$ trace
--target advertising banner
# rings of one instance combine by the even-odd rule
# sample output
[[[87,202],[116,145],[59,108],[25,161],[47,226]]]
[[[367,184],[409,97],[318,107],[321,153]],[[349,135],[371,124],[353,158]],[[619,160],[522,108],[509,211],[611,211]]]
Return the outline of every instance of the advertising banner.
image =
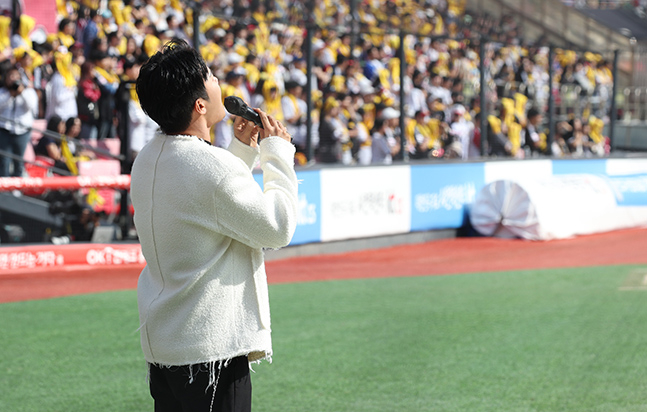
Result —
[[[297,227],[290,245],[317,242],[321,241],[321,194],[320,171],[304,171],[296,173],[299,181]]]
[[[584,173],[589,174],[598,174],[602,175],[606,174],[606,159],[560,159],[552,161],[552,171],[553,175],[576,174],[580,174]]]
[[[618,206],[647,206],[647,174],[639,174],[641,175],[619,176],[610,176],[606,177],[606,181],[611,188],[615,196],[616,202]]]
[[[321,170],[321,240],[325,241],[367,237],[391,234],[406,233],[410,231],[411,211],[411,182],[409,166],[392,166],[388,167],[340,168]]]
[[[447,164],[411,166],[411,193],[412,197],[411,204],[412,208],[411,215],[411,230],[418,231],[434,229],[455,228],[461,227],[464,223],[466,212],[466,207],[473,202],[478,192],[484,185],[484,167],[482,163],[475,163],[463,164]]]
[[[615,159],[606,159],[606,175],[610,176],[623,175],[628,175],[647,174],[647,158],[615,158]]]
[[[299,182],[298,193],[298,205],[297,226],[290,245],[304,244],[321,241],[321,196],[320,171],[297,171],[297,178]],[[263,188],[263,177],[262,173],[255,173],[254,177],[258,184]]]
[[[520,179],[531,179],[548,177],[553,175],[553,162],[548,159],[540,159],[536,160],[517,160],[489,161],[484,163],[485,169],[485,184],[500,180],[511,180],[516,181]]]
[[[95,267],[117,266],[142,267],[146,264],[139,244],[123,244],[74,243],[66,245],[28,245],[0,248],[0,276],[18,273],[22,271],[32,272],[41,270],[46,271],[54,269],[69,269],[82,266],[86,267],[90,266]]]

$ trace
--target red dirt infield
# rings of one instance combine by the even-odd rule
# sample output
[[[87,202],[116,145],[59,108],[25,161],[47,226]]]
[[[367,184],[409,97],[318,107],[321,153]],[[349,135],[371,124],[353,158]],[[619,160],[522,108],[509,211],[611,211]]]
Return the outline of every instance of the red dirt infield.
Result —
[[[447,239],[339,254],[298,257],[266,262],[269,283],[278,283],[378,277],[438,275],[546,268],[597,266],[620,264],[647,264],[647,228],[617,231],[562,240],[545,242],[537,242],[476,237]],[[141,265],[127,265],[122,267],[106,266],[79,266],[63,270],[57,269],[0,273],[0,303],[56,297],[116,290],[127,290],[136,288],[138,274],[141,270]]]

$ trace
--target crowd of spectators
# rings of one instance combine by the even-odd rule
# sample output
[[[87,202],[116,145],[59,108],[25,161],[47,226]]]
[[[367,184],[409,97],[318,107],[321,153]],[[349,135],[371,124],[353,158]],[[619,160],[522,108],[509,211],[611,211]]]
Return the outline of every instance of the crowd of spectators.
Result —
[[[370,0],[353,2],[309,1],[214,0],[201,2],[148,0],[109,0],[105,9],[87,1],[57,1],[59,20],[57,33],[37,33],[35,20],[24,14],[15,23],[0,15],[0,69],[4,77],[17,69],[23,90],[33,90],[38,98],[37,107],[24,107],[24,111],[54,123],[61,134],[72,133],[63,124],[74,125],[74,132],[82,142],[114,138],[127,139],[132,158],[152,137],[157,127],[141,110],[133,85],[142,64],[170,38],[199,39],[199,49],[214,74],[220,79],[223,98],[234,94],[285,122],[298,149],[296,162],[306,164],[310,147],[314,149],[314,161],[324,163],[361,164],[387,164],[405,155],[410,159],[453,158],[466,159],[481,156],[479,61],[480,35],[486,36],[487,126],[486,155],[500,157],[605,155],[605,140],[602,133],[612,81],[609,63],[598,54],[557,50],[555,61],[548,62],[548,48],[540,47],[541,39],[524,40],[522,28],[509,15],[499,19],[467,13],[464,0]],[[545,114],[549,91],[548,64],[554,69],[554,89],[568,92],[557,93],[559,118],[553,147],[547,147]],[[307,136],[306,71],[306,27],[313,27],[312,44],[313,57],[311,131]],[[213,131],[212,143],[225,148],[232,139],[231,121],[222,121]],[[40,154],[52,157],[62,169],[70,162],[61,158],[60,141],[38,144]],[[0,105],[0,128],[11,133],[25,132],[11,122],[11,108]],[[590,103],[577,109],[566,105],[568,93],[577,95],[574,101]],[[406,27],[410,34],[404,36],[404,53],[401,57],[399,27]],[[21,101],[7,79],[2,91]],[[92,158],[92,154],[78,149],[71,154],[77,159]],[[24,173],[19,166],[7,166],[3,175]],[[406,60],[404,84],[400,84],[400,57]],[[404,87],[404,113],[400,113],[400,87]],[[20,123],[28,128],[32,121],[26,113]],[[1,150],[11,151],[2,137]],[[402,131],[399,117],[406,117]],[[200,17],[194,25],[196,11]]]

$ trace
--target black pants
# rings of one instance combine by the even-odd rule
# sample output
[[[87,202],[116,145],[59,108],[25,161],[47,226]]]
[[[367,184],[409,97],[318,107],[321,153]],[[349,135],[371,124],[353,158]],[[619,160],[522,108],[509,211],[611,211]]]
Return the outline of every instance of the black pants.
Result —
[[[210,367],[206,364],[202,364],[189,366],[165,367],[150,365],[150,392],[155,401],[155,412],[200,412],[204,411],[223,412],[251,412],[251,382],[247,357],[242,356],[233,359],[226,367],[219,368],[215,366],[215,380],[217,376],[217,385],[215,395],[213,385],[208,388],[210,373]],[[194,377],[190,384],[190,376]]]

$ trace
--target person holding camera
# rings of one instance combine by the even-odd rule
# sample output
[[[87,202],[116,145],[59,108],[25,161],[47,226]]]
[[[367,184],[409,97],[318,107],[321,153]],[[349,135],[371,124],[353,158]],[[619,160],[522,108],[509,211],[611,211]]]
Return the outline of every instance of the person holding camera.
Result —
[[[22,159],[31,137],[31,129],[34,119],[38,112],[38,96],[33,88],[25,86],[21,80],[21,74],[17,67],[13,66],[5,74],[3,86],[0,90],[0,150],[16,156]],[[22,177],[25,163],[17,158],[8,157],[3,152],[0,156],[0,177]],[[10,168],[13,163],[13,169]]]

